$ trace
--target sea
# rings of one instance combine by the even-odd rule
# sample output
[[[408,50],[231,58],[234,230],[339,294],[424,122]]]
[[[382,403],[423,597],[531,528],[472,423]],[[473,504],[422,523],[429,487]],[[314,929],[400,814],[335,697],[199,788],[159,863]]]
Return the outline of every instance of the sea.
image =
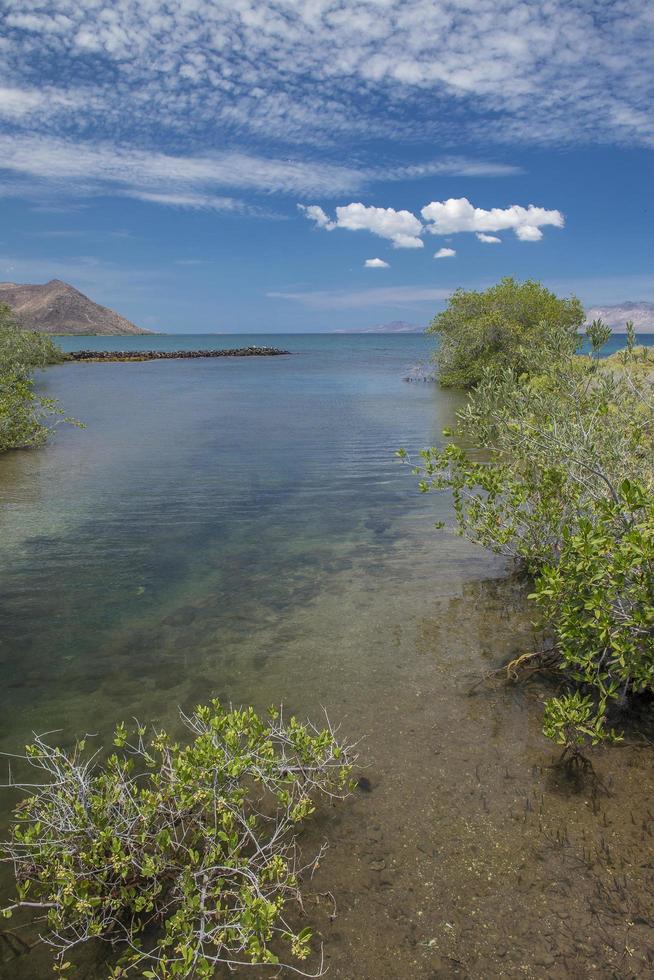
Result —
[[[597,948],[598,977],[623,975],[626,921],[630,920],[631,975],[653,975],[652,938],[636,924],[654,912],[640,829],[654,785],[650,754],[632,747],[598,754],[595,767],[610,793],[571,786],[551,767],[556,755],[541,735],[542,703],[554,682],[507,685],[495,673],[508,658],[532,649],[534,612],[505,562],[434,524],[452,519],[448,495],[419,494],[416,475],[394,455],[402,447],[414,460],[421,448],[440,445],[462,402],[461,393],[405,379],[433,353],[433,338],[418,334],[175,335],[61,338],[64,349],[203,349],[269,345],[289,350],[289,356],[63,364],[40,373],[36,384],[84,427],[60,424],[47,447],[0,457],[0,750],[16,754],[34,732],[54,731],[64,745],[87,732],[106,745],[117,721],[134,719],[180,732],[179,711],[214,697],[231,704],[277,705],[315,720],[327,716],[360,745],[361,786],[346,803],[324,808],[301,840],[304,853],[331,844],[307,890],[306,915],[320,935],[332,978],[370,978],[555,976],[584,977]],[[21,979],[48,975],[40,953],[0,961],[0,976]],[[612,892],[616,915],[600,922],[595,912],[609,875],[629,877],[629,898]],[[84,959],[82,977],[106,977],[106,962],[94,956]],[[5,831],[14,791],[0,790],[1,829]],[[625,342],[615,334],[609,351]],[[633,821],[623,819],[627,800]]]

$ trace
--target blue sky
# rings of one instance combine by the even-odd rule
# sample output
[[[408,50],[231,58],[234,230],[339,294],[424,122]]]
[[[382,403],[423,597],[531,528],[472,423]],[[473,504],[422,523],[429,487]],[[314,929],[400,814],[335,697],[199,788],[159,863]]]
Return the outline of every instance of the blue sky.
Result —
[[[144,327],[169,331],[306,331],[355,328],[401,319],[424,326],[455,286],[482,288],[504,275],[539,278],[561,293],[576,292],[587,305],[653,299],[654,5],[637,0],[302,0],[178,0],[172,5],[153,0],[6,0],[0,11],[0,280],[33,283],[61,277]]]

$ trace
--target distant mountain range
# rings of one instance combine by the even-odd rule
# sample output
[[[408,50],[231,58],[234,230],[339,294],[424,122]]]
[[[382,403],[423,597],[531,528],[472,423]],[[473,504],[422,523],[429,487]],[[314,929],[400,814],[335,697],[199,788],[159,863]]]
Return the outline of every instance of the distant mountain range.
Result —
[[[619,304],[593,307],[586,310],[586,323],[600,318],[616,332],[622,334],[625,330],[625,323],[629,320],[633,321],[637,333],[654,333],[654,303],[643,301],[626,301]],[[363,328],[335,330],[334,333],[422,333],[425,328],[404,321],[398,320]]]
[[[625,332],[625,321],[632,320],[637,333],[654,333],[654,303],[642,301],[638,302],[627,301],[619,304],[591,308],[586,311],[587,322],[597,319],[601,319],[616,332]]]
[[[424,328],[404,321],[398,320],[365,328],[347,329],[341,329],[333,331],[335,333],[422,333]]]
[[[0,281],[0,303],[5,302],[12,308],[18,322],[23,328],[49,334],[90,335],[123,335],[148,334],[152,332],[140,328],[116,312],[93,301],[70,284],[55,279],[45,284],[21,284]],[[643,301],[626,301],[620,304],[593,307],[586,310],[587,322],[600,318],[617,332],[624,332],[626,321],[633,320],[637,333],[654,333],[654,303]],[[422,333],[425,328],[402,320],[396,320],[363,328],[341,329],[332,332],[341,334],[364,333],[407,334]]]
[[[114,311],[96,303],[69,284],[56,279],[44,284],[32,284],[0,283],[0,302],[6,303],[11,307],[20,326],[24,328],[47,334],[91,335],[116,335],[147,334],[151,332],[138,327]]]

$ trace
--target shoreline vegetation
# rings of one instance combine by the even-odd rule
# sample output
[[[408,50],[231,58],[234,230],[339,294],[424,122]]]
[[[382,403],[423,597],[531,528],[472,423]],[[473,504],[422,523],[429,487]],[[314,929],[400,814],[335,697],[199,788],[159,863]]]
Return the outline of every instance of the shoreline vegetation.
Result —
[[[473,542],[513,560],[522,571],[541,622],[539,647],[514,657],[500,672],[510,681],[546,669],[559,680],[557,692],[545,701],[543,733],[560,748],[562,764],[593,774],[586,750],[599,743],[621,741],[633,705],[650,704],[654,682],[654,413],[651,353],[636,347],[633,327],[627,324],[626,349],[601,363],[599,356],[611,333],[599,320],[586,329],[591,355],[579,355],[582,306],[576,298],[560,299],[537,283],[506,279],[485,293],[457,292],[429,329],[443,338],[436,359],[440,385],[468,389],[468,400],[445,446],[424,450],[416,472],[421,492],[446,491],[452,495],[456,530]],[[275,708],[264,719],[251,708],[225,708],[217,700],[181,717],[190,735],[180,746],[160,730],[118,725],[113,743],[118,752],[88,754],[84,739],[67,750],[37,735],[18,764],[38,769],[45,781],[9,781],[22,794],[0,857],[14,866],[16,897],[0,908],[0,916],[18,918],[18,929],[37,923],[62,975],[72,966],[67,955],[78,946],[103,939],[127,952],[109,974],[116,979],[134,973],[156,980],[214,976],[217,966],[269,965],[303,975],[321,975],[301,967],[310,953],[311,925],[300,929],[301,885],[314,871],[322,854],[303,866],[298,860],[297,836],[319,801],[345,800],[355,787],[356,746],[337,737],[337,729],[285,720]],[[0,309],[0,449],[41,444],[47,437],[45,418],[62,413],[56,404],[33,393],[32,369],[66,361],[131,361],[228,356],[273,356],[289,353],[272,347],[219,351],[79,351],[66,356],[47,338],[18,331],[7,308]],[[0,937],[23,953],[28,948],[20,933],[7,929]],[[432,380],[423,366],[406,380]]]
[[[11,450],[37,447],[45,443],[51,430],[63,421],[78,425],[74,420],[66,418],[57,401],[35,393],[32,375],[34,370],[66,361],[66,356],[47,335],[22,330],[18,327],[10,307],[0,302],[0,453]]]
[[[468,388],[468,403],[458,415],[456,428],[443,433],[450,443],[423,451],[415,472],[421,492],[448,491],[452,494],[456,531],[470,540],[512,560],[527,576],[532,589],[528,597],[538,610],[541,644],[505,665],[507,679],[554,669],[560,691],[545,701],[543,733],[562,749],[561,762],[592,769],[585,750],[602,742],[621,741],[632,710],[651,704],[654,691],[654,397],[652,352],[636,347],[633,323],[626,323],[626,348],[604,361],[599,356],[612,331],[598,319],[585,331],[591,354],[580,356],[578,331],[585,315],[577,298],[560,299],[537,282],[506,279],[483,293],[457,290],[445,311],[437,315],[429,329],[443,338],[436,357],[441,385]]]
[[[260,963],[311,975],[289,961],[301,962],[309,956],[312,928],[299,924],[296,910],[302,909],[301,880],[315,870],[325,847],[303,864],[296,839],[320,798],[332,804],[347,798],[357,785],[350,775],[356,759],[355,746],[339,739],[327,718],[324,728],[285,718],[281,709],[271,708],[263,718],[250,709],[228,709],[215,700],[181,717],[188,735],[181,744],[162,730],[117,725],[111,755],[87,749],[85,738],[67,752],[38,736],[26,749],[25,764],[39,775],[13,786],[26,795],[16,808],[16,821],[5,850],[14,867],[18,884],[16,900],[0,910],[5,919],[26,910],[40,922],[55,955],[55,972],[63,974],[72,964],[68,957],[74,948],[91,941],[112,943],[119,957],[111,978],[125,977],[129,973],[161,980],[189,977],[208,980],[221,964],[233,969]]]

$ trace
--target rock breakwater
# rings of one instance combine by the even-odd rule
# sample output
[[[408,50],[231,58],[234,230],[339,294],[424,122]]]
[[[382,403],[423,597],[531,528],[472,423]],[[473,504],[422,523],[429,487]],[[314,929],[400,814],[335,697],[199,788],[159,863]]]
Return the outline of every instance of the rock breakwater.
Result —
[[[171,359],[184,359],[228,357],[269,356],[288,355],[289,351],[267,346],[251,346],[246,348],[234,349],[163,351],[151,350],[104,351],[82,350],[71,352],[67,355],[67,360],[100,362],[111,361],[141,361]]]

